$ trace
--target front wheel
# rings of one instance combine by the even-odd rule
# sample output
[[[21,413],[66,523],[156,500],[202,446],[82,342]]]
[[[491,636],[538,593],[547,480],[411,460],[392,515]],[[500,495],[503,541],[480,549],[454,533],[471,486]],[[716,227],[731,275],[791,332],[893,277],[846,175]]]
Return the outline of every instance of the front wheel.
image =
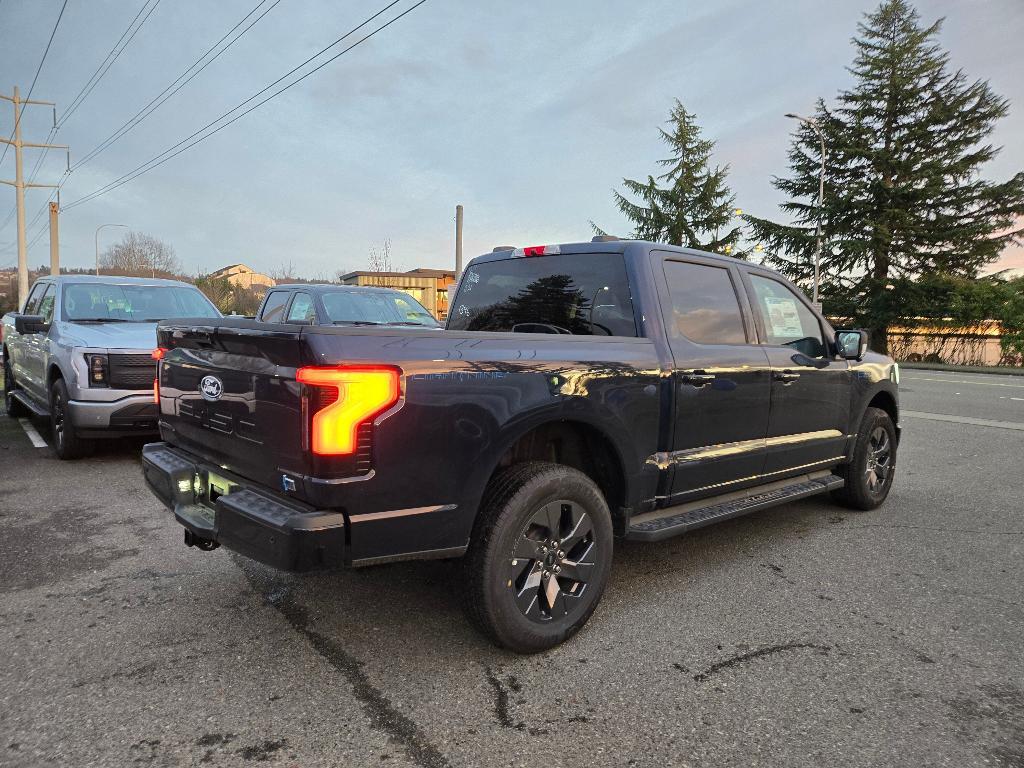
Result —
[[[877,508],[884,502],[891,488],[895,474],[897,441],[895,427],[887,412],[869,406],[862,421],[851,462],[839,468],[838,472],[846,481],[845,486],[832,494],[835,499],[846,506],[865,511]]]
[[[65,460],[77,459],[90,454],[93,448],[92,441],[80,437],[71,419],[68,406],[69,399],[66,385],[63,379],[58,378],[51,387],[50,406],[51,426],[54,449],[60,459]]]
[[[497,644],[520,653],[533,653],[555,646],[573,635],[590,617],[601,598],[610,572],[613,544],[611,516],[603,494],[589,477],[570,467],[550,463],[532,462],[512,466],[495,477],[487,488],[464,564],[464,603],[471,621]]]

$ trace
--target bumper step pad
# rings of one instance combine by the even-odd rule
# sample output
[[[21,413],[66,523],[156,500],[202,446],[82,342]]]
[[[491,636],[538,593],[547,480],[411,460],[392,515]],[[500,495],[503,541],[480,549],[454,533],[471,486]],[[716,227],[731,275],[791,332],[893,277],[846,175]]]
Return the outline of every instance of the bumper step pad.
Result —
[[[834,474],[813,479],[801,478],[796,482],[779,487],[775,485],[769,489],[752,488],[747,495],[718,503],[714,503],[694,508],[693,503],[645,514],[634,519],[626,532],[626,539],[642,541],[658,541],[714,523],[805,497],[822,493],[842,487],[845,481]]]

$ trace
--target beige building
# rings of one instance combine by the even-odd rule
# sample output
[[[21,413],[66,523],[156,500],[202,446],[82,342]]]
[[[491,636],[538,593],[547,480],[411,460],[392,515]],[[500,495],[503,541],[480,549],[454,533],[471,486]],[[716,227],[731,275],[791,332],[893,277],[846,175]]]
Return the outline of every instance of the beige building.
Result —
[[[257,287],[270,287],[275,285],[275,280],[267,275],[257,272],[243,264],[233,264],[211,273],[208,277],[218,279],[227,279],[233,286],[250,289]]]
[[[343,284],[393,288],[410,294],[438,319],[442,321],[446,319],[448,310],[448,291],[455,281],[454,271],[420,268],[404,272],[382,272],[360,271],[352,272],[339,276]]]

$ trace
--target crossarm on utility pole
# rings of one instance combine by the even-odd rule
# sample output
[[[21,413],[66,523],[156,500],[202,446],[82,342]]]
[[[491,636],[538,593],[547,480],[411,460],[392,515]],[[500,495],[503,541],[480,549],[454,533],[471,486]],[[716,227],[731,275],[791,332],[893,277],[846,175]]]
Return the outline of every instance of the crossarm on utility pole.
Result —
[[[26,188],[52,188],[57,185],[26,183],[23,172],[23,149],[27,147],[35,149],[62,149],[69,153],[68,146],[23,141],[21,120],[23,107],[27,105],[38,105],[55,107],[55,103],[41,100],[22,100],[17,85],[11,97],[0,93],[0,99],[11,102],[14,110],[14,128],[10,139],[0,137],[0,143],[14,146],[15,158],[15,180],[11,182],[0,180],[15,187],[18,249],[18,296],[19,308],[24,307],[28,292],[28,269],[25,218],[25,205],[24,194]]]

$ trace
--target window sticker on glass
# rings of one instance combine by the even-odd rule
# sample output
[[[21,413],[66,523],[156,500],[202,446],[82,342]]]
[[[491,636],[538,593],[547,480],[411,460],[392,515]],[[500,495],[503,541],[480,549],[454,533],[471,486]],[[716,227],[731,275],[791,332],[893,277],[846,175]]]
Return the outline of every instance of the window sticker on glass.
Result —
[[[771,327],[770,331],[772,336],[779,337],[800,337],[804,335],[802,329],[795,300],[786,298],[764,296],[762,299],[766,307]]]

